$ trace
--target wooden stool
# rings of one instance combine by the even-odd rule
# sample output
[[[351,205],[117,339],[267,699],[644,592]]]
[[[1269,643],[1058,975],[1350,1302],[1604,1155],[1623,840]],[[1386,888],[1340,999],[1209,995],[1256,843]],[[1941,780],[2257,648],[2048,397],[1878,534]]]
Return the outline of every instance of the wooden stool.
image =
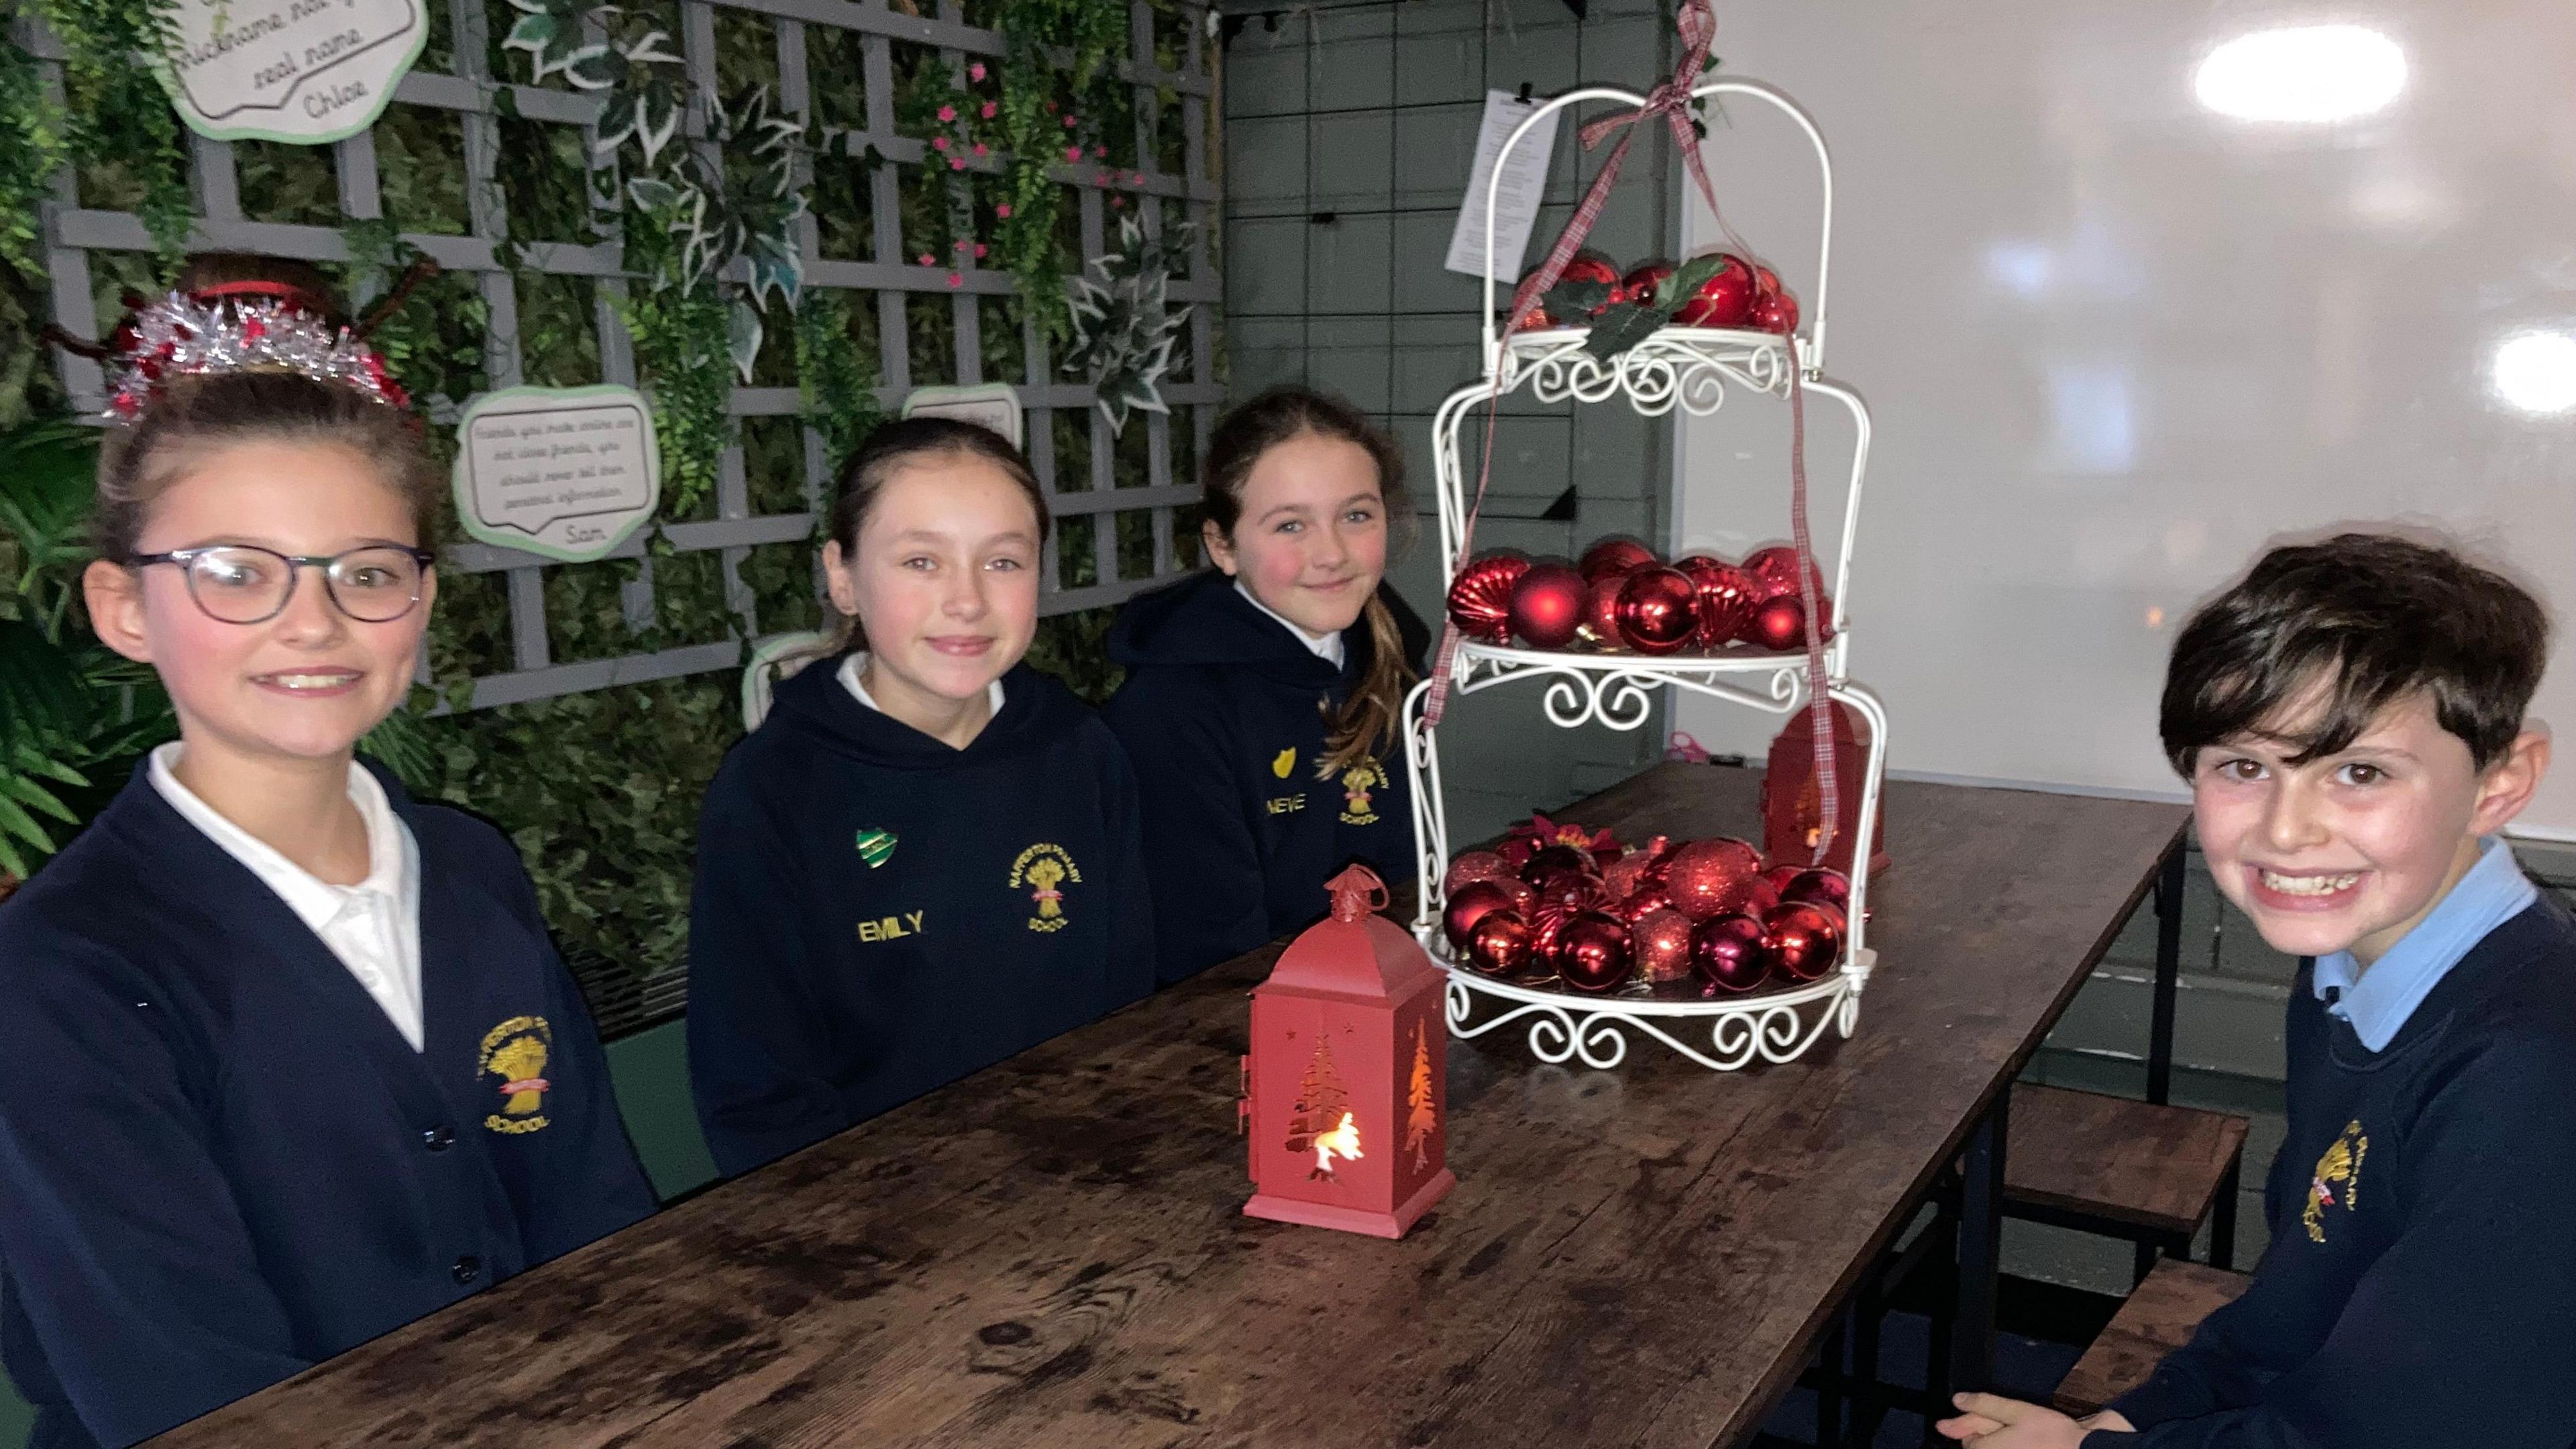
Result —
[[[2186,1342],[2206,1315],[2237,1297],[2251,1281],[2249,1276],[2179,1260],[2166,1260],[2156,1264],[2054,1392],[2053,1404],[2058,1411],[2078,1418],[2097,1412],[2110,1400],[2145,1382],[2164,1356]]]
[[[2248,1126],[2245,1119],[2225,1114],[2024,1083],[2013,1087],[2005,1168],[2006,1215],[2129,1240],[2136,1244],[2135,1278],[2143,1283],[2159,1254],[2188,1259],[2193,1238],[2204,1218],[2211,1223],[2210,1261],[2221,1268],[2232,1267],[2240,1174]]]

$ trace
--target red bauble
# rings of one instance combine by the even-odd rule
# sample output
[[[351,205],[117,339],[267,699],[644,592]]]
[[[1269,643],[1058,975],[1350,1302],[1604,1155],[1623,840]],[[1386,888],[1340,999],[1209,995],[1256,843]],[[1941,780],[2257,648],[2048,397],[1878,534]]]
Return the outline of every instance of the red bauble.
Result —
[[[1741,913],[1761,917],[1781,903],[1779,891],[1762,875],[1755,875],[1747,884],[1742,894],[1742,903],[1734,908]]]
[[[1752,595],[1756,603],[1783,596],[1796,597],[1800,594],[1795,547],[1787,545],[1775,545],[1757,551],[1746,558],[1742,568],[1753,584]],[[1824,585],[1819,567],[1811,559],[1809,571],[1815,592],[1820,600],[1824,597]]]
[[[1614,297],[1621,280],[1617,266],[1606,254],[1590,248],[1584,248],[1568,261],[1558,279],[1560,285],[1570,282],[1598,282],[1611,289]],[[1591,315],[1595,316],[1610,303],[1606,299],[1600,308],[1593,309]]]
[[[1586,852],[1571,845],[1548,845],[1533,852],[1520,868],[1519,874],[1521,879],[1535,886],[1543,883],[1545,877],[1562,872],[1569,872],[1581,877],[1591,877],[1597,869],[1595,860]]]
[[[1622,278],[1613,301],[1650,307],[1660,284],[1676,270],[1672,264],[1659,260],[1652,260],[1636,265]]]
[[[1723,838],[1689,842],[1674,849],[1665,861],[1663,886],[1676,908],[1696,921],[1742,910],[1763,866],[1758,852],[1744,841]]]
[[[1739,637],[1755,606],[1752,581],[1740,568],[1707,555],[1692,555],[1679,560],[1675,566],[1691,578],[1697,591],[1699,629],[1692,642],[1694,648],[1712,653]]]
[[[1826,906],[1841,914],[1848,915],[1850,879],[1840,871],[1819,867],[1799,872],[1780,889],[1780,898],[1786,902],[1802,902]]]
[[[1657,910],[1672,909],[1670,898],[1659,885],[1643,885],[1633,893],[1621,899],[1612,912],[1633,925],[1643,916]]]
[[[1627,575],[1620,573],[1605,573],[1589,583],[1581,636],[1596,648],[1615,651],[1623,647],[1617,624],[1617,601]]]
[[[1552,960],[1557,936],[1568,922],[1578,916],[1591,913],[1607,914],[1611,903],[1605,892],[1592,882],[1576,882],[1560,875],[1555,892],[1541,891],[1538,905],[1530,919],[1533,925],[1534,945],[1541,960]]]
[[[1658,655],[1674,653],[1691,643],[1699,629],[1696,584],[1689,575],[1676,568],[1650,566],[1637,569],[1626,577],[1618,591],[1615,616],[1620,639],[1641,654]]]
[[[1781,335],[1786,335],[1796,330],[1799,317],[1798,303],[1786,291],[1757,299],[1748,320],[1755,330]]]
[[[1560,650],[1573,641],[1582,618],[1587,590],[1581,575],[1571,567],[1554,561],[1533,564],[1518,580],[1513,589],[1509,613],[1511,630],[1534,649]]]
[[[1532,565],[1529,558],[1507,551],[1483,554],[1470,561],[1453,582],[1447,598],[1448,617],[1465,636],[1491,643],[1505,643],[1510,631],[1510,612],[1515,586]]]
[[[1571,872],[1557,871],[1531,886],[1535,901],[1533,921],[1539,921],[1552,911],[1570,915],[1581,911],[1608,910],[1613,900],[1597,880]]]
[[[1632,950],[1627,926],[1613,916],[1599,912],[1586,912],[1569,917],[1555,934],[1550,957],[1565,983],[1581,991],[1604,992],[1624,982],[1631,972]]]
[[[1763,873],[1763,878],[1774,890],[1784,898],[1788,884],[1806,871],[1808,867],[1796,864],[1776,864],[1767,867]]]
[[[1702,282],[1676,312],[1674,320],[1682,325],[1737,328],[1748,324],[1758,291],[1758,282],[1750,264],[1729,254],[1720,269]]]
[[[1776,907],[1764,918],[1765,937],[1782,971],[1798,981],[1813,981],[1825,975],[1837,965],[1841,956],[1845,929],[1842,914],[1830,907],[1798,901]]]
[[[1443,878],[1444,893],[1452,895],[1466,884],[1477,881],[1511,877],[1514,873],[1511,866],[1496,852],[1479,850],[1465,852],[1454,858]]]
[[[1637,892],[1642,882],[1645,871],[1652,862],[1652,857],[1644,851],[1632,851],[1601,867],[1601,878],[1605,889],[1616,899],[1623,901]]]
[[[1767,650],[1784,651],[1803,648],[1805,643],[1805,611],[1798,597],[1793,594],[1768,599],[1755,610],[1747,634],[1750,641]]]
[[[1634,539],[1615,536],[1599,540],[1586,550],[1578,564],[1578,570],[1587,581],[1595,581],[1607,575],[1621,575],[1657,564],[1658,560],[1651,550]]]
[[[1672,844],[1668,837],[1656,834],[1638,851],[1648,862],[1640,883],[1660,887],[1664,880],[1664,870],[1672,849]]]
[[[1764,924],[1750,916],[1729,914],[1702,921],[1693,929],[1691,941],[1691,965],[1715,992],[1745,992],[1762,985],[1773,969],[1774,958]]]
[[[1692,971],[1691,956],[1694,925],[1685,915],[1668,908],[1660,908],[1631,919],[1629,932],[1638,970],[1649,982],[1662,983],[1686,978]]]
[[[1493,911],[1481,918],[1470,936],[1466,950],[1469,964],[1478,971],[1498,976],[1511,973],[1528,965],[1532,958],[1534,936],[1531,927],[1519,916],[1508,911]]]
[[[1498,880],[1483,880],[1469,883],[1448,895],[1443,916],[1444,935],[1453,949],[1464,948],[1471,937],[1475,927],[1485,916],[1495,911],[1514,909],[1515,899]]]

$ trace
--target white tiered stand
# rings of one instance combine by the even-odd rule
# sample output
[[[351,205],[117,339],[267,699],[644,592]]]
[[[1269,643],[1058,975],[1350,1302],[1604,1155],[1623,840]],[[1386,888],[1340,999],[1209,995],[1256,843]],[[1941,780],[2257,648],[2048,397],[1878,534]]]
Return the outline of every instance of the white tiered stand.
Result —
[[[1453,1035],[1470,1039],[1527,1019],[1529,1048],[1543,1061],[1611,1068],[1623,1061],[1632,1029],[1715,1071],[1796,1059],[1832,1028],[1850,1036],[1876,955],[1866,944],[1867,850],[1854,852],[1846,959],[1817,982],[1737,996],[1586,994],[1520,986],[1475,972],[1453,960],[1442,931],[1444,874],[1450,854],[1435,730],[1424,717],[1429,681],[1410,693],[1406,714],[1422,902],[1413,933],[1448,972],[1445,1012]],[[1481,378],[1445,399],[1434,424],[1444,591],[1456,567],[1472,481],[1464,471],[1459,430],[1476,404],[1527,387],[1540,401],[1625,402],[1644,415],[1713,413],[1732,387],[1786,400],[1793,363],[1783,337],[1756,331],[1668,326],[1605,363],[1587,354],[1583,329],[1548,329],[1496,335],[1492,185],[1488,190]],[[1774,715],[1789,715],[1807,703],[1806,655],[1732,650],[1715,657],[1556,652],[1466,641],[1457,650],[1450,689],[1460,697],[1515,683],[1544,683],[1543,710],[1551,723],[1569,728],[1595,721],[1620,729],[1639,729],[1653,714],[1650,691],[1665,684]],[[1833,207],[1831,165],[1820,131],[1797,105],[1765,84],[1727,78],[1699,85],[1693,97],[1740,96],[1784,111],[1811,141],[1824,183],[1816,283],[1799,348],[1804,392],[1840,402],[1858,429],[1831,578],[1833,636],[1825,649],[1826,690],[1866,721],[1869,745],[1857,824],[1859,841],[1873,839],[1883,772],[1887,722],[1878,700],[1846,674],[1850,637],[1846,588],[1870,436],[1870,415],[1857,395],[1821,376]],[[1645,98],[1621,89],[1593,86],[1555,97],[1522,122],[1505,143],[1505,157],[1567,107],[1598,99],[1642,108]]]

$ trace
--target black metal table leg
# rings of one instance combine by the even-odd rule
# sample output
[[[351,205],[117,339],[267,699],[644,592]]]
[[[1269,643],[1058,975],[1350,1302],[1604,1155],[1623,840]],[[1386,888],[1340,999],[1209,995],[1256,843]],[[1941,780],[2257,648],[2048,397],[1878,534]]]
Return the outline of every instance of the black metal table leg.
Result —
[[[2157,919],[2157,948],[2148,1059],[2147,1101],[2161,1105],[2169,1102],[2171,1077],[2185,871],[2184,844],[2178,839],[2160,866],[2154,896]]]
[[[2001,1245],[2010,1092],[1999,1092],[1989,1110],[1971,1131],[1964,1154],[1958,1253],[1957,1317],[1951,1349],[1951,1389],[1981,1391],[1990,1387]]]
[[[2233,1272],[2240,1186],[2241,1155],[2238,1160],[2230,1163],[2220,1183],[2211,1218],[2210,1265]]]

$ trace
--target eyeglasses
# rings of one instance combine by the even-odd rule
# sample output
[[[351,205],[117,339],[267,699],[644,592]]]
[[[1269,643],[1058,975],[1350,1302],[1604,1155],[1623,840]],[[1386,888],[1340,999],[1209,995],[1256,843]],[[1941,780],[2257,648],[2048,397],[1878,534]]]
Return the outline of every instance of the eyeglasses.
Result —
[[[245,625],[265,622],[282,614],[291,598],[302,566],[321,568],[327,595],[340,612],[358,622],[383,623],[401,618],[419,603],[424,574],[436,559],[430,550],[393,545],[367,545],[330,556],[290,556],[256,545],[205,545],[126,558],[129,567],[165,563],[183,568],[188,592],[201,611],[218,621]]]

